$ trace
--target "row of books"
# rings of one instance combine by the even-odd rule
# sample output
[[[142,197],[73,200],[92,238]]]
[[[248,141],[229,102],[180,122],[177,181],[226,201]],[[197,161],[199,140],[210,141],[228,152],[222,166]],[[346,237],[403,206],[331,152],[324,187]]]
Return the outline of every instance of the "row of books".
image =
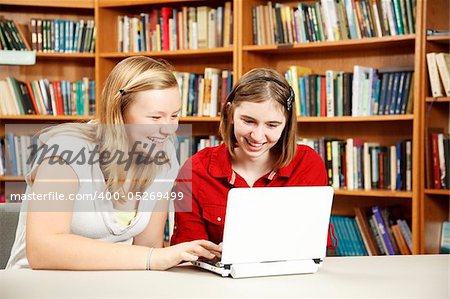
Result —
[[[426,54],[428,71],[432,96],[433,97],[441,97],[445,95],[450,98],[450,53],[440,53],[432,52]]]
[[[413,100],[414,73],[410,71],[398,71],[402,68],[378,70],[374,68],[355,65],[352,73],[340,71],[326,70],[325,75],[314,74],[311,68],[299,66],[291,66],[284,75],[293,88],[295,94],[298,116],[360,116],[381,115],[408,114],[412,112]]]
[[[28,135],[18,135],[8,131],[5,135],[5,139],[0,140],[0,175],[23,176],[30,171],[30,158],[32,145],[39,143],[36,135],[32,136]],[[222,141],[212,134],[211,136],[204,136],[178,137],[177,156],[181,165],[190,157],[197,152],[207,147],[215,146],[219,145]]]
[[[39,52],[58,53],[94,53],[95,49],[95,25],[93,20],[75,20],[53,19],[40,19],[32,18],[30,21],[30,28],[32,44],[32,49]]]
[[[222,70],[215,68],[206,67],[204,73],[205,74],[198,74],[183,72],[175,72],[179,85],[182,100],[181,111],[181,116],[217,116],[220,112],[221,106],[225,101],[227,95],[232,91],[233,77],[233,72],[228,70]]]
[[[428,128],[428,132],[426,149],[427,153],[427,160],[426,162],[428,175],[431,179],[427,182],[427,186],[436,189],[450,189],[450,134],[445,134],[443,128]]]
[[[178,139],[177,156],[181,165],[183,165],[186,160],[194,154],[203,149],[207,147],[213,147],[221,144],[223,142],[214,135],[209,136],[197,136],[187,137],[179,136]]]
[[[0,15],[0,50],[18,50],[22,51],[26,50],[30,50],[26,38],[13,20],[9,20],[5,19]]]
[[[290,7],[289,5],[269,2],[265,5],[254,6],[252,11],[253,29],[253,41],[255,45],[278,44],[289,43],[287,44],[300,43],[331,41],[411,34],[415,34],[416,0],[362,0],[358,1],[346,0],[321,0],[306,4],[298,3],[296,7]]]
[[[398,210],[397,207],[384,207],[375,206],[368,208],[354,208],[356,217],[331,216],[330,220],[335,229],[336,236],[338,239],[338,245],[336,251],[337,255],[344,256],[377,255],[396,255],[400,254],[405,255],[412,253],[412,236],[410,228],[407,222],[403,219],[397,218],[397,216],[395,221],[393,215]]]
[[[16,135],[8,131],[5,135],[5,139],[0,141],[0,175],[23,176],[28,173],[31,169],[31,163],[30,159],[32,147],[33,144],[38,144],[37,136],[21,135]]]
[[[47,79],[41,79],[24,82],[11,77],[0,80],[0,115],[91,115],[95,114],[95,82],[84,76],[80,81],[73,82],[65,80],[55,81],[51,81]]]
[[[165,7],[152,9],[151,13],[142,13],[138,16],[132,16],[122,15],[118,16],[117,26],[118,38],[118,52],[160,51],[211,48],[222,47],[228,47],[233,44],[233,14],[231,2],[225,2],[224,6],[220,6],[213,8],[207,6],[191,7],[184,6],[180,8]]]
[[[329,138],[309,139],[303,138],[298,140],[298,143],[307,145],[314,149],[324,160],[328,175],[329,185],[337,189],[358,190],[371,190],[375,189],[390,190],[402,190],[411,191],[412,187],[412,143],[409,139],[390,146],[383,146],[378,143],[372,142],[363,142],[362,140],[350,138],[343,140]]]

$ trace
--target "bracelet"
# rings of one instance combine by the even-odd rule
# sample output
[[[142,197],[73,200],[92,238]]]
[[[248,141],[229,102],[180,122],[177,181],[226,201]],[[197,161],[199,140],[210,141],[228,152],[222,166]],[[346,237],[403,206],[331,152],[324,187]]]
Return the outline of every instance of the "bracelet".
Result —
[[[151,270],[150,268],[151,260],[151,256],[153,252],[154,248],[149,248],[147,255],[146,261],[146,265],[145,270]]]

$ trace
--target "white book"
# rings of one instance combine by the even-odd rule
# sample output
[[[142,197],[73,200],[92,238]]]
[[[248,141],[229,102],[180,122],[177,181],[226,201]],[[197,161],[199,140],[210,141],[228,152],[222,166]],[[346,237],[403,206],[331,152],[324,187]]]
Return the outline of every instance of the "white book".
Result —
[[[208,36],[207,40],[208,48],[216,48],[217,46],[216,37],[217,39],[217,13],[216,9],[211,9],[208,13],[208,30],[207,32]]]
[[[118,34],[117,41],[117,48],[118,52],[124,52],[123,45],[123,22],[124,17],[122,16],[118,16],[117,19],[117,30]]]
[[[219,93],[218,95],[219,89],[219,78],[221,78],[221,70],[219,69],[212,69],[211,80],[211,101],[210,112],[210,116],[214,117],[217,116],[218,111],[219,99]]]
[[[363,66],[355,65],[353,69],[353,73],[352,94],[352,116],[360,116],[364,115],[363,112],[364,90],[364,82],[369,79],[372,68]]]
[[[128,53],[130,50],[130,22],[128,16],[125,15],[123,19],[123,30],[122,28],[123,34],[123,51],[124,53]]]
[[[433,53],[427,53],[426,57],[427,59],[427,64],[429,77],[431,88],[432,93],[432,97],[442,97],[443,95],[442,91],[442,87],[438,73],[438,70],[436,60],[436,53],[432,52]]]
[[[325,74],[326,78],[326,95],[327,113],[327,117],[331,117],[335,116],[334,105],[335,98],[334,97],[335,92],[334,91],[334,80],[336,76],[336,72],[332,70],[327,70]]]
[[[6,92],[9,99],[12,115],[18,115],[22,114],[20,109],[19,104],[20,99],[16,98],[16,94],[14,91],[14,87],[13,78],[9,77],[6,78],[7,85]]]
[[[372,166],[370,154],[370,148],[373,147],[380,147],[379,143],[372,143],[364,142],[363,147],[363,164],[364,184],[364,189],[367,190],[371,190],[372,174]]]
[[[440,77],[443,84],[444,90],[447,97],[450,97],[450,54],[448,53],[437,53],[436,56],[436,62]]]
[[[345,149],[345,160],[346,166],[347,186],[347,190],[351,190],[355,189],[353,183],[354,185],[353,176],[353,172],[355,171],[353,167],[353,138],[349,138],[346,140]]]
[[[332,166],[333,188],[338,189],[340,188],[340,174],[339,170],[340,158],[340,142],[335,140],[331,142],[332,152]]]
[[[390,179],[391,191],[395,191],[396,189],[397,168],[397,152],[396,147],[397,146],[393,145],[389,147],[390,151]]]

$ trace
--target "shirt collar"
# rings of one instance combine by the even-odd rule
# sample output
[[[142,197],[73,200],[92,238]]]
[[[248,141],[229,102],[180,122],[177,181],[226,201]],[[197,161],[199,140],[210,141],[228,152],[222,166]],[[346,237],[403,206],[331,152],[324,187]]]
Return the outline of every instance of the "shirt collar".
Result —
[[[234,172],[231,166],[231,158],[227,148],[225,144],[221,144],[213,149],[210,162],[209,169],[211,175],[218,178],[222,178],[227,177],[229,182],[233,177]],[[292,174],[294,166],[292,162],[289,165],[282,167],[277,171],[269,173],[268,178],[271,181],[276,174],[279,177],[284,177],[288,178]]]
[[[212,149],[211,159],[209,166],[209,171],[211,175],[218,178],[223,177],[231,177],[232,173],[231,162],[231,158],[227,148],[225,144],[222,144]]]

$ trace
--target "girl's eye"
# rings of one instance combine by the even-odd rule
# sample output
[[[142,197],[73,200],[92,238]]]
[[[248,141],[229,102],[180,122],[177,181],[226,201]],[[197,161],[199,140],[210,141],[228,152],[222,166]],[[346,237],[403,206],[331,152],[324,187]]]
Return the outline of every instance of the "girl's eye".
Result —
[[[242,120],[245,122],[243,123],[250,124],[255,123],[251,120],[244,120],[246,119]]]
[[[268,124],[268,127],[271,128],[275,128],[279,125],[273,124]]]
[[[174,119],[178,118],[180,116],[177,114],[170,116]]]
[[[150,116],[151,119],[156,120],[158,120],[162,117],[158,116]]]

